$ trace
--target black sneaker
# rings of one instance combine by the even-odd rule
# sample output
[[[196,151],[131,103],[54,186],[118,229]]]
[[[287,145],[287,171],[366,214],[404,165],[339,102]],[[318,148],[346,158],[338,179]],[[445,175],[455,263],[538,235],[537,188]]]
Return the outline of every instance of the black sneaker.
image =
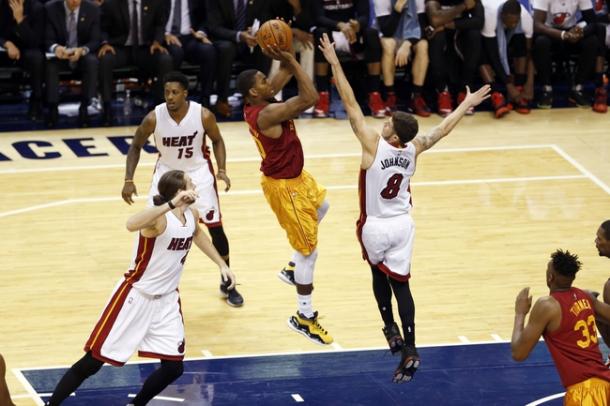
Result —
[[[420,359],[416,349],[414,346],[404,346],[402,352],[401,360],[395,372],[394,371],[393,382],[396,383],[402,383],[409,382],[413,377],[416,371],[420,365]]]
[[[590,99],[589,101],[585,96],[582,91],[576,90],[572,90],[569,95],[568,99],[570,103],[574,104],[579,107],[587,108],[591,107]]]
[[[387,341],[391,352],[393,354],[400,352],[402,350],[404,343],[398,326],[395,322],[390,325],[383,327],[382,330]]]
[[[228,305],[235,307],[241,307],[244,302],[242,295],[237,291],[235,287],[230,290],[226,287],[230,285],[230,281],[226,281],[221,283],[220,287],[220,291],[221,297],[225,298]]]
[[[282,269],[278,274],[278,278],[289,285],[296,286],[294,274],[295,265],[293,262],[289,262],[287,266]]]
[[[552,93],[551,91],[544,91],[541,95],[539,100],[538,103],[538,108],[544,109],[548,109],[552,108],[552,104],[553,100]]]

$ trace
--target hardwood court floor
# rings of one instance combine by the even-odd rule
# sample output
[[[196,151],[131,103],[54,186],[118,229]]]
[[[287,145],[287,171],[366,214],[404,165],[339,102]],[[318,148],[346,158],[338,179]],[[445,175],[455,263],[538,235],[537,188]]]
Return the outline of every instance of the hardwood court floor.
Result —
[[[593,242],[598,225],[610,216],[610,146],[609,116],[578,109],[560,109],[521,116],[515,113],[496,121],[487,112],[464,118],[452,134],[420,158],[412,186],[417,233],[411,283],[416,303],[416,334],[421,344],[510,338],[515,295],[522,286],[531,286],[535,297],[546,293],[544,274],[549,253],[560,247],[580,254],[585,267],[577,279],[577,286],[599,289],[608,277],[608,259],[598,257]],[[2,264],[0,272],[1,321],[0,348],[9,369],[71,364],[82,355],[82,347],[114,285],[128,266],[134,236],[123,228],[127,217],[144,206],[143,198],[130,208],[120,198],[125,158],[107,137],[133,134],[134,127],[46,132],[5,133],[0,138],[0,153],[10,160],[0,161],[0,217]],[[231,246],[231,263],[246,301],[244,308],[232,309],[218,298],[218,273],[198,250],[191,251],[180,288],[186,327],[187,357],[201,356],[203,349],[215,355],[310,351],[321,349],[286,328],[286,320],[296,309],[294,290],[275,277],[292,252],[260,190],[257,152],[244,123],[220,124],[229,156],[228,173],[234,185],[229,193],[220,193],[223,218]],[[320,311],[321,321],[342,348],[383,347],[381,324],[371,290],[369,269],[361,259],[354,223],[358,214],[357,185],[360,149],[347,121],[325,120],[299,120],[296,125],[306,153],[306,168],[327,188],[331,208],[320,229],[319,256],[315,276],[314,307]],[[155,155],[144,153],[135,177],[141,196],[146,196]],[[59,158],[42,160],[22,158],[24,140],[40,142],[28,144],[34,155],[56,152]],[[80,138],[97,156],[77,158],[72,140]],[[24,387],[9,370],[7,377],[13,396],[26,395]],[[420,120],[422,132],[441,122],[438,117]],[[18,405],[34,404],[26,397],[14,399]],[[381,121],[370,119],[369,124],[381,129]]]

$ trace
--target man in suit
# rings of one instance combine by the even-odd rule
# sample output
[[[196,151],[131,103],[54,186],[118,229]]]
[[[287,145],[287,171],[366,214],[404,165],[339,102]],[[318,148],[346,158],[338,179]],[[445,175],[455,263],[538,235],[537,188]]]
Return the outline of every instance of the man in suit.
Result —
[[[28,114],[31,119],[37,120],[41,113],[42,86],[44,67],[44,55],[39,48],[43,30],[43,8],[37,0],[9,0],[0,2],[0,46],[5,48],[6,52],[0,52],[0,66],[18,65],[27,71],[30,77],[30,84],[32,92],[30,97]]]
[[[255,19],[259,20],[261,24],[271,18],[269,14],[268,0],[207,0],[207,6],[210,35],[218,52],[216,79],[217,83],[218,100],[216,106],[216,112],[221,115],[227,117],[231,115],[231,109],[227,102],[231,73],[231,68],[236,56],[248,66],[263,72],[269,72],[271,60],[263,55],[259,47],[256,47],[256,40],[252,32],[252,27]]]
[[[49,127],[56,127],[58,118],[59,84],[59,71],[68,69],[79,71],[82,76],[82,93],[78,119],[78,126],[83,127],[89,126],[89,120],[87,108],[96,91],[98,71],[98,61],[95,55],[100,43],[100,14],[99,7],[88,0],[53,0],[45,5],[46,16],[45,47],[46,51],[55,54],[48,62],[46,70],[47,98],[49,105],[50,111],[47,123]]]
[[[205,5],[202,1],[194,0],[170,0],[171,4],[168,21],[165,27],[165,41],[173,60],[175,69],[179,69],[183,60],[200,66],[199,81],[201,87],[200,98],[200,103],[208,108],[216,64],[216,51],[207,35]]]
[[[104,112],[103,121],[105,125],[110,125],[112,121],[111,103],[113,80],[113,69],[128,65],[134,65],[153,76],[157,78],[153,88],[153,94],[156,103],[161,103],[163,96],[162,77],[173,69],[172,57],[163,45],[164,41],[165,26],[167,21],[167,6],[163,0],[105,0],[102,5],[102,45],[98,53],[100,60],[100,71],[101,93]]]

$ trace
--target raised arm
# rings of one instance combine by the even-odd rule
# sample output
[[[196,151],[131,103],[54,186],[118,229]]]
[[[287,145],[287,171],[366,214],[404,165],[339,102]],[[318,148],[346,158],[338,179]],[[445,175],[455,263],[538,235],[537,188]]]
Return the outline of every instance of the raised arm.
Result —
[[[338,91],[342,100],[352,128],[362,147],[363,152],[362,163],[364,169],[369,167],[365,164],[372,162],[376,151],[379,135],[376,131],[367,126],[364,116],[351,87],[338,60],[334,47],[325,33],[320,41],[319,47],[332,69]]]
[[[281,131],[267,131],[274,127],[279,126],[282,122],[292,119],[315,104],[318,99],[318,94],[312,81],[290,52],[283,51],[276,47],[269,47],[263,51],[275,59],[280,60],[288,70],[296,78],[298,86],[298,94],[283,103],[273,103],[268,105],[260,112],[257,123],[260,130],[265,132],[266,135],[272,138],[281,136]]]
[[[166,224],[164,214],[171,210],[170,203],[150,207],[133,215],[127,220],[126,227],[130,232],[141,231],[145,237],[154,237],[161,234],[165,230]],[[171,205],[177,208],[190,205],[197,200],[197,193],[193,190],[182,190],[171,199]]]
[[[525,288],[518,294],[515,305],[515,313],[514,326],[511,341],[511,350],[513,359],[517,361],[522,361],[527,358],[546,329],[554,319],[561,317],[561,310],[558,303],[554,299],[549,296],[539,298],[535,304],[526,326],[524,328],[525,318],[530,309],[532,298],[529,294],[529,288]]]
[[[474,0],[468,0],[461,4],[452,7],[442,8],[440,2],[436,0],[428,0],[425,4],[426,13],[430,23],[435,28],[437,28],[453,21],[455,18],[460,16],[463,12],[467,10],[467,6],[471,6],[474,7]]]
[[[449,134],[465,114],[468,108],[476,106],[489,97],[490,87],[489,85],[485,85],[472,94],[467,86],[467,95],[463,102],[437,126],[432,129],[427,135],[419,135],[414,138],[413,143],[416,149],[416,155],[418,155],[434,146],[436,143]]]
[[[230,280],[231,282],[227,289],[234,289],[236,280],[234,275],[218,252],[205,232],[201,230],[200,226],[196,222],[196,229],[194,235],[193,241],[198,248],[219,267],[223,281]],[[198,212],[192,208],[195,219],[199,218]]]
[[[129,204],[134,203],[133,198],[134,193],[137,197],[137,190],[133,180],[134,178],[135,171],[139,162],[141,149],[142,149],[150,135],[154,132],[156,125],[156,118],[154,110],[147,114],[137,129],[133,140],[129,148],[126,161],[126,168],[123,188],[122,191],[122,197],[125,202]]]
[[[226,171],[226,150],[223,138],[218,127],[214,114],[207,109],[203,108],[202,111],[202,122],[205,132],[212,142],[212,145],[216,162],[217,170],[217,178],[223,180],[225,183],[225,193],[231,188],[231,183]]]

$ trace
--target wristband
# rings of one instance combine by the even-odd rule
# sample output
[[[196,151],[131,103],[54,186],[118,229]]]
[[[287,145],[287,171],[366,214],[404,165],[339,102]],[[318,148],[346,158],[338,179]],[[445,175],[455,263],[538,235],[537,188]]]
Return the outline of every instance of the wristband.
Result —
[[[561,32],[560,36],[562,41],[564,40],[565,35],[565,31],[561,31]]]
[[[133,183],[135,182],[131,179],[125,179],[124,182],[127,183]]]
[[[173,204],[171,200],[167,202],[167,203],[171,210],[175,209],[175,205]]]
[[[224,169],[218,169],[217,172],[222,172],[226,173],[226,170]]]

